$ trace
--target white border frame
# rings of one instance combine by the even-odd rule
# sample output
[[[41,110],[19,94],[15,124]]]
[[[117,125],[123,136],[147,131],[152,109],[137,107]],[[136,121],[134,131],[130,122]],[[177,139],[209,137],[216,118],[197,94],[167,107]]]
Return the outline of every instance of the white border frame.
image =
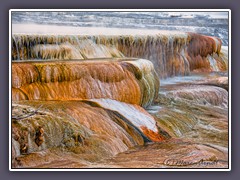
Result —
[[[9,171],[231,171],[231,10],[229,9],[10,9],[9,12]],[[73,11],[77,11],[94,12],[94,11],[101,12],[117,12],[115,11],[122,12],[152,12],[156,11],[161,12],[228,12],[229,29],[228,32],[229,37],[228,38],[229,43],[228,46],[228,77],[229,87],[228,96],[229,100],[228,115],[229,116],[228,123],[228,138],[229,136],[228,142],[229,146],[228,147],[228,155],[229,160],[228,165],[229,165],[228,169],[193,169],[195,168],[183,169],[180,168],[176,169],[163,169],[165,168],[153,169],[149,168],[141,169],[135,168],[137,169],[102,169],[104,168],[98,169],[80,169],[82,168],[76,169],[29,169],[12,169],[11,164],[12,166],[11,157],[11,151],[12,145],[11,138],[12,130],[11,125],[12,119],[11,121],[12,98],[11,94],[12,88],[11,80],[12,72],[12,66],[11,51],[12,43],[11,45],[12,29],[12,21],[11,14],[16,11],[22,12],[27,11],[32,11],[30,12],[39,11],[45,12],[50,11],[69,11],[69,12]]]

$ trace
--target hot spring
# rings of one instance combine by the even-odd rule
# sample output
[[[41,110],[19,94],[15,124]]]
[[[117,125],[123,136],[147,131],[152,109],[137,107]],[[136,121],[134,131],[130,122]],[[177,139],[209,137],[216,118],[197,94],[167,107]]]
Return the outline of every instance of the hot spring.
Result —
[[[174,16],[165,14],[117,13],[69,12],[56,14],[49,12],[14,12],[12,16],[11,65],[12,104],[11,149],[12,168],[228,168],[228,162],[228,38],[226,34],[226,19],[194,16],[188,20],[184,15]],[[195,21],[205,23],[211,22],[212,26],[199,26]],[[205,33],[200,33],[202,29],[206,29]],[[185,28],[178,28],[180,23]],[[170,25],[164,28],[163,23]],[[221,27],[215,32],[216,27]],[[101,25],[97,20],[102,21]]]

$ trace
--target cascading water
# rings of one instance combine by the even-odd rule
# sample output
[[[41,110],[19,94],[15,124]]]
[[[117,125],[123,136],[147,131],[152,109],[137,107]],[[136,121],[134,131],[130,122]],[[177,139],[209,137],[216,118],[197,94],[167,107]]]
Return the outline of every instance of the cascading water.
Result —
[[[50,59],[67,59],[71,60],[76,59],[107,58],[118,58],[129,57],[149,59],[153,63],[158,74],[161,78],[179,75],[188,75],[191,71],[201,69],[205,71],[217,70],[226,71],[226,62],[219,60],[216,64],[214,58],[220,58],[221,43],[220,39],[205,36],[191,33],[171,32],[162,32],[154,33],[152,31],[150,35],[137,35],[133,34],[125,35],[89,35],[85,36],[81,35],[68,35],[64,36],[60,35],[27,35],[13,34],[13,57],[12,55],[13,60]],[[213,53],[218,55],[213,57]],[[30,47],[26,46],[31,43]]]
[[[123,59],[120,61],[80,61],[34,62],[12,62],[12,69],[12,100],[76,100],[98,98],[108,98],[139,105],[146,107],[154,100],[158,93],[159,85],[159,81],[153,66],[151,62],[147,60],[139,59],[134,60],[134,62],[130,61],[125,61]]]
[[[206,167],[213,167],[226,168],[228,163],[228,79],[225,74],[228,69],[228,50],[223,46],[220,38],[188,32],[150,30],[122,29],[118,31],[113,28],[106,28],[74,27],[69,28],[62,26],[62,33],[25,33],[13,31],[12,38],[12,141],[12,168],[91,168],[95,167],[108,168],[133,168],[200,167],[204,167],[203,162],[217,162]],[[53,26],[52,31],[61,32]],[[196,79],[192,74],[196,72]],[[13,25],[19,27],[22,25]]]

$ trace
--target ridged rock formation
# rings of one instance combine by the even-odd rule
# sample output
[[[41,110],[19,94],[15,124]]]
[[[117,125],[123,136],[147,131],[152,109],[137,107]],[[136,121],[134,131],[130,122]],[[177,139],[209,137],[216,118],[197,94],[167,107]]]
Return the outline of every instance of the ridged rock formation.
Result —
[[[86,36],[82,35],[68,35],[64,36],[60,35],[29,35],[13,34],[12,39],[12,60],[51,59],[80,59],[103,58],[114,58],[131,57],[148,59],[153,62],[155,68],[158,74],[162,78],[177,75],[187,75],[191,71],[210,71],[214,70],[219,71],[227,71],[227,62],[223,60],[221,50],[221,39],[192,33],[172,32],[160,32],[147,35],[99,35]]]
[[[222,146],[227,147],[228,132],[227,128],[228,124],[228,92],[224,89],[219,87],[201,84],[201,80],[198,85],[194,84],[188,84],[170,85],[163,87],[158,99],[154,102],[162,107],[159,111],[152,114],[158,122],[160,127],[164,128],[172,137],[184,137],[188,139],[191,138],[191,142],[197,142],[208,143],[207,142]]]
[[[178,158],[190,163],[189,167],[198,167],[199,162],[222,160],[215,166],[220,167],[227,167],[228,125],[228,80],[224,77],[210,79],[188,83],[167,85],[160,87],[159,79],[177,75],[187,75],[191,72],[199,72],[226,71],[228,67],[228,57],[226,48],[221,46],[221,39],[192,33],[172,32],[162,32],[144,34],[92,35],[35,35],[13,34],[12,39],[12,146],[12,168],[33,167],[66,167],[70,168],[91,167],[172,167],[179,166],[167,159]],[[143,163],[147,159],[147,165]],[[151,142],[161,142],[152,144]],[[134,161],[129,161],[132,157]]]
[[[228,92],[224,89],[219,87],[213,86],[203,85],[205,86],[195,85],[189,85],[185,87],[183,86],[176,86],[172,88],[169,88],[169,91],[165,94],[168,96],[170,96],[176,98],[180,98],[186,101],[206,105],[218,106],[227,108],[228,106]]]
[[[77,100],[97,98],[107,98],[129,103],[140,105],[145,107],[149,105],[158,94],[159,85],[159,81],[154,69],[153,65],[149,60],[138,59],[134,61],[74,61],[36,62],[12,62],[12,100]]]
[[[94,100],[74,101],[21,101],[13,103],[12,128],[12,145],[13,147],[12,152],[13,154],[12,159],[16,166],[20,166],[16,160],[21,155],[27,154],[40,151],[44,151],[48,149],[58,148],[62,147],[69,151],[82,154],[83,158],[89,161],[95,161],[99,159],[108,157],[127,150],[130,147],[137,145],[142,145],[146,142],[157,141],[162,141],[168,137],[160,134],[155,119],[142,108],[138,106],[124,103],[108,99],[92,99]],[[25,146],[26,152],[20,149]],[[41,135],[41,144],[39,144],[39,138]]]

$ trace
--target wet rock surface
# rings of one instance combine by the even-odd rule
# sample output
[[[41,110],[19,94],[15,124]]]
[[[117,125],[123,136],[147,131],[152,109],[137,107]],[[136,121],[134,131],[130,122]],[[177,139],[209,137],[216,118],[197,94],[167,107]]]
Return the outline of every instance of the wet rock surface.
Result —
[[[31,100],[42,100],[46,101],[51,100],[77,100],[99,98],[114,99],[123,102],[140,105],[145,107],[149,105],[158,94],[159,84],[159,80],[154,69],[153,65],[150,61],[142,59],[137,59],[130,61],[126,61],[125,59],[117,60],[106,60],[99,61],[95,60],[89,61],[62,61],[32,62],[16,62],[12,64],[12,101]]]
[[[34,34],[27,35],[23,34],[13,34],[12,37],[13,46],[12,51],[12,59],[20,61],[25,60],[56,60],[60,59],[65,60],[79,60],[97,58],[122,58],[127,57],[148,59],[153,63],[159,77],[164,78],[171,76],[185,75],[189,75],[191,71],[201,72],[222,71],[226,71],[228,66],[227,51],[221,47],[222,43],[221,39],[215,37],[202,35],[200,34],[175,31],[161,31],[155,30],[146,32],[137,30],[127,31],[127,34],[124,30],[120,32],[112,29],[104,30],[104,34],[101,32],[95,33],[91,31],[89,35],[73,34],[75,35],[60,35],[56,34],[52,35]]]
[[[142,145],[146,142],[158,142],[166,139],[165,134],[161,135],[153,117],[140,106],[119,102],[114,100],[100,99],[93,100],[75,101],[21,101],[13,103],[12,111],[14,115],[12,119],[12,160],[15,167],[26,167],[28,163],[37,165],[39,160],[28,162],[28,156],[34,158],[36,153],[43,152],[54,149],[60,149],[62,154],[69,152],[77,154],[81,160],[93,162],[104,158],[113,156],[128,149],[136,145]]]
[[[12,142],[12,168],[228,168],[229,125],[228,118],[229,109],[228,78],[226,72],[228,68],[228,57],[226,49],[221,47],[222,41],[218,38],[193,33],[154,31],[149,34],[137,34],[133,30],[130,34],[111,34],[69,35],[35,35],[13,34],[12,39],[12,134],[11,138]],[[178,82],[165,79],[174,76],[181,76],[176,78]],[[192,79],[192,73],[199,74],[201,78]],[[160,78],[164,78],[162,85],[158,84]]]
[[[105,117],[101,121],[98,116],[97,121],[90,120],[90,117],[78,112],[82,108],[86,106],[88,114],[92,107],[96,110],[101,107],[116,111],[124,116],[125,112],[121,112],[122,106],[111,106],[110,102],[96,100],[79,102],[67,102],[63,103],[51,102],[45,102],[44,112],[38,110],[38,114],[21,121],[35,122],[37,124],[34,130],[39,131],[40,120],[35,118],[51,113],[54,119],[52,122],[55,127],[59,126],[58,131],[64,128],[56,124],[56,117],[64,118],[65,126],[70,122],[75,126],[76,121],[80,122],[76,129],[71,133],[65,130],[60,134],[55,136],[55,131],[52,135],[55,139],[49,140],[47,136],[51,129],[47,130],[46,123],[42,126],[46,140],[40,148],[33,144],[36,150],[31,150],[31,141],[27,152],[15,151],[13,157],[14,167],[43,168],[228,168],[228,109],[227,104],[228,98],[228,92],[224,89],[219,87],[201,84],[196,85],[196,81],[194,83],[188,83],[163,86],[160,90],[159,96],[154,102],[155,110],[149,112],[155,120],[158,128],[160,128],[159,133],[164,138],[159,142],[151,143],[146,141],[147,133],[143,131],[146,135],[142,136],[140,127],[138,131],[131,126],[120,116],[109,112],[106,114],[101,110]],[[21,140],[18,139],[28,136],[29,132],[25,127],[21,131],[13,125],[13,134],[14,142],[20,142],[20,146],[30,142],[25,139]],[[23,102],[18,102],[18,108],[14,108],[14,112],[22,106],[22,111],[29,112],[34,111],[29,107],[38,107],[40,103],[27,101]],[[110,126],[116,126],[114,121],[126,130],[109,130]],[[185,94],[175,92],[192,92],[191,98],[187,98]],[[120,146],[121,141],[128,145],[125,148]],[[138,110],[146,115],[149,114],[138,107]],[[129,114],[124,118],[128,119],[131,118],[129,109]],[[105,123],[107,115],[111,120]],[[50,146],[51,142],[55,142],[55,145]],[[136,110],[131,107],[136,116]],[[118,107],[119,111],[111,107]],[[28,104],[27,108],[22,104]],[[102,134],[107,133],[105,138]],[[93,141],[98,144],[94,146]],[[82,127],[80,131],[78,126]],[[84,119],[84,115],[88,118]],[[96,133],[99,135],[92,135]]]

